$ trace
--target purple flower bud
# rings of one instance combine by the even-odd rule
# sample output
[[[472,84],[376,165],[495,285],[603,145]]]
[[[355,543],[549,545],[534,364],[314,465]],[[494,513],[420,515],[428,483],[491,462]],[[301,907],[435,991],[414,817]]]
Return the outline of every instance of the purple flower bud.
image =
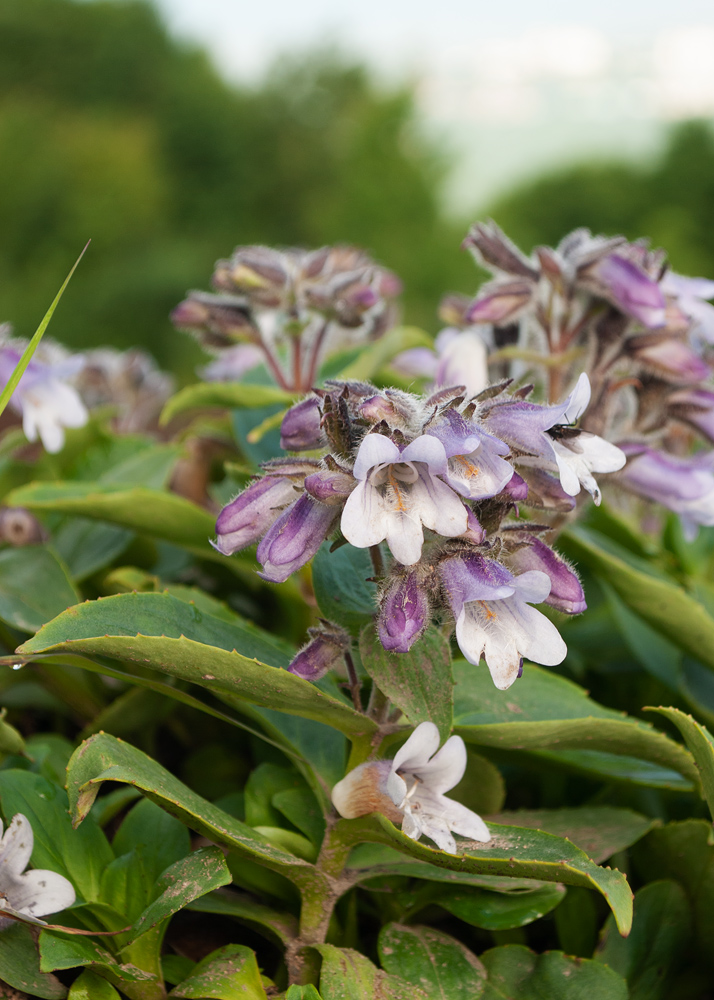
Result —
[[[528,505],[532,507],[538,507],[549,510],[568,512],[574,509],[576,502],[575,497],[566,494],[561,485],[559,478],[541,469],[534,467],[522,468],[528,490]]]
[[[338,515],[336,508],[320,503],[307,494],[304,494],[273,523],[258,546],[257,557],[264,570],[259,575],[268,582],[281,583],[313,557],[333,527]]]
[[[356,481],[353,476],[345,472],[328,470],[321,470],[306,477],[305,482],[305,489],[311,496],[322,503],[329,505],[339,505],[343,504],[356,485]]]
[[[503,492],[509,496],[516,503],[527,499],[529,491],[528,485],[521,476],[514,472],[514,474],[504,488]]]
[[[650,328],[662,327],[665,322],[665,298],[658,284],[634,263],[615,253],[600,259],[590,267],[591,276],[602,285],[602,293],[605,298],[626,313]]]
[[[384,650],[402,653],[408,652],[430,621],[430,606],[426,588],[420,585],[417,572],[401,573],[390,581],[381,599],[378,623],[378,635]]]
[[[331,623],[325,622],[319,627],[307,629],[311,639],[298,653],[287,668],[290,672],[311,682],[317,681],[338,663],[351,643],[348,634],[343,630]]]
[[[626,344],[628,352],[640,362],[656,370],[659,375],[668,381],[689,383],[703,380],[709,377],[711,370],[686,342],[675,337],[650,334],[630,338]]]
[[[324,443],[324,436],[321,426],[320,400],[316,397],[309,397],[294,405],[286,412],[281,425],[281,447],[288,451],[298,451],[317,449]]]
[[[274,522],[284,507],[295,499],[295,490],[291,481],[287,478],[267,475],[253,483],[222,510],[216,522],[217,541],[213,543],[215,548],[224,555],[231,555],[255,542]]]
[[[525,543],[510,555],[509,562],[520,574],[534,569],[545,573],[551,578],[551,590],[544,602],[567,614],[581,614],[587,607],[582,586],[576,574],[566,562],[541,539],[523,533],[515,533]]]
[[[533,292],[533,284],[526,280],[516,280],[505,282],[493,282],[484,287],[482,296],[474,301],[467,311],[465,319],[467,323],[473,324],[480,323],[491,323],[497,325],[501,325],[512,319],[530,302]]]

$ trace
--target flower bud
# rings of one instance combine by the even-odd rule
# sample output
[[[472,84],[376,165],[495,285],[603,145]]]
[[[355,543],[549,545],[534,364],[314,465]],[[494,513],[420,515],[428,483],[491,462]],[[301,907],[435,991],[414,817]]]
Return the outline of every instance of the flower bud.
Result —
[[[629,354],[641,363],[657,371],[660,376],[670,382],[681,383],[697,382],[708,378],[711,373],[709,366],[682,340],[666,335],[647,334],[629,338],[626,345]]]
[[[534,570],[544,572],[551,578],[551,592],[544,602],[567,614],[579,614],[586,610],[587,606],[582,586],[574,570],[564,561],[562,557],[537,537],[527,536],[525,532],[514,532],[525,543],[509,555],[509,564],[521,573]]]
[[[275,521],[264,536],[257,549],[257,557],[264,570],[259,575],[268,582],[281,583],[313,557],[333,527],[337,516],[336,508],[315,501],[312,497],[305,493]]]
[[[293,406],[286,412],[281,425],[281,435],[280,444],[283,449],[289,451],[299,451],[316,449],[323,445],[325,440],[321,425],[321,419],[320,400],[313,396],[303,400]]]
[[[332,790],[332,801],[341,816],[350,819],[376,812],[383,813],[392,823],[401,823],[403,816],[403,811],[397,808],[386,790],[386,783],[391,770],[392,762],[388,760],[382,760],[363,763],[348,773]]]
[[[393,576],[382,596],[377,629],[380,642],[385,650],[401,653],[407,652],[420,636],[430,621],[430,609],[428,595],[425,587],[421,586],[417,572],[408,572]]]
[[[353,476],[345,472],[326,469],[313,473],[305,478],[305,489],[313,497],[322,503],[329,505],[339,505],[343,504],[356,485],[356,481]]]
[[[482,297],[476,299],[468,309],[466,315],[466,320],[469,324],[484,323],[492,323],[500,326],[512,319],[530,302],[533,291],[533,284],[526,280],[514,280],[505,282],[493,282],[484,287]]]
[[[308,629],[311,640],[298,652],[287,669],[292,673],[311,682],[317,681],[322,677],[341,660],[345,651],[349,649],[350,640],[346,631],[328,622],[323,622],[321,626]]]
[[[217,540],[214,544],[215,548],[224,555],[231,555],[255,542],[270,527],[280,514],[281,509],[294,500],[296,495],[292,482],[288,478],[267,475],[253,483],[222,510],[218,517],[216,524]]]
[[[665,299],[658,283],[633,262],[614,252],[601,258],[583,270],[579,275],[580,282],[593,287],[594,291],[628,315],[639,321],[648,328],[655,328],[663,326],[665,322]]]

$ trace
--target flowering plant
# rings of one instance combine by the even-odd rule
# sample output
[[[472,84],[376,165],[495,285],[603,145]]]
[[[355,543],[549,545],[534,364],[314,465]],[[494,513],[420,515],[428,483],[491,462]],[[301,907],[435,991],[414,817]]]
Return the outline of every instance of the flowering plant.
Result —
[[[45,342],[33,357],[5,333],[0,362],[6,386],[0,457],[0,638],[2,642],[0,803],[8,828],[0,846],[0,980],[39,997],[182,997],[356,998],[541,996],[606,998],[672,995],[708,975],[707,920],[712,849],[704,809],[714,807],[713,695],[714,619],[710,613],[714,496],[711,283],[675,276],[646,244],[576,232],[526,257],[493,223],[474,226],[465,243],[494,275],[471,299],[450,295],[440,309],[447,326],[436,338],[398,323],[396,277],[352,247],[312,251],[241,247],[215,267],[213,293],[192,292],[172,316],[214,355],[199,382],[172,395],[171,380],[139,352],[90,351],[74,357]],[[673,704],[644,720],[640,710],[653,701]]]

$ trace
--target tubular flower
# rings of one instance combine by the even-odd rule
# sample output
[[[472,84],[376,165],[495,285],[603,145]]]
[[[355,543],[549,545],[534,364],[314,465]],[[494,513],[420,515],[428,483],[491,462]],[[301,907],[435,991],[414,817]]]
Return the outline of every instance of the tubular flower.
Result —
[[[551,591],[551,578],[545,573],[534,570],[515,576],[495,560],[477,554],[449,557],[439,567],[441,579],[456,622],[456,638],[461,651],[469,662],[476,664],[484,657],[496,687],[505,691],[521,674],[523,657],[545,665],[555,665],[564,659],[568,650],[556,627],[529,604],[544,602]]]
[[[419,561],[423,543],[423,526],[449,538],[463,533],[467,527],[467,511],[456,494],[437,477],[447,473],[447,460],[443,445],[434,437],[426,435],[417,438],[402,450],[390,439],[378,434],[369,434],[362,441],[355,461],[354,472],[358,485],[348,498],[342,514],[341,529],[348,542],[362,549],[378,544],[385,539],[396,560],[405,565],[412,565]]]
[[[696,537],[699,526],[714,526],[714,450],[688,457],[680,457],[637,444],[626,444],[622,447],[628,457],[627,465],[618,477],[618,482],[634,493],[658,503],[680,515],[685,535],[690,541]]]
[[[442,850],[452,854],[458,853],[453,834],[484,843],[491,839],[487,826],[478,815],[444,794],[457,785],[464,775],[467,760],[464,742],[459,736],[453,736],[439,749],[439,732],[433,722],[420,723],[392,761],[368,762],[357,767],[333,788],[332,800],[340,815],[346,818],[354,818],[376,811],[382,812],[393,822],[401,821],[403,833],[415,841],[426,835]]]
[[[23,814],[17,813],[0,841],[0,912],[5,909],[34,918],[57,912],[71,906],[75,901],[75,891],[70,882],[63,876],[53,871],[36,869],[25,871],[33,850],[34,839],[31,825]],[[0,928],[10,926],[9,920],[0,917]],[[0,834],[3,825],[0,820]]]

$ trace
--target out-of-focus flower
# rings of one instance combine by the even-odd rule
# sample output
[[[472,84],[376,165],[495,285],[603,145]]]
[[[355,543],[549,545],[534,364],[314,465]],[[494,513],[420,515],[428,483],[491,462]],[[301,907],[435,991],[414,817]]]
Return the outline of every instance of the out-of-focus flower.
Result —
[[[85,363],[77,378],[77,387],[85,404],[91,409],[101,406],[114,406],[117,412],[116,421],[117,429],[125,434],[154,428],[164,404],[173,391],[174,386],[173,377],[159,369],[151,356],[139,350],[120,351],[110,348],[99,348],[84,353]]]
[[[457,847],[453,834],[484,843],[492,839],[487,826],[477,814],[444,795],[462,780],[467,761],[465,744],[459,736],[453,736],[439,749],[439,732],[434,724],[428,721],[420,724],[391,761],[385,760],[365,763],[354,769],[333,788],[332,800],[341,816],[352,819],[378,810],[394,822],[401,821],[403,833],[415,841],[426,835],[442,850],[456,855]]]
[[[476,664],[484,657],[496,687],[506,690],[519,677],[524,657],[545,665],[555,665],[564,659],[567,648],[556,627],[530,604],[544,602],[551,591],[551,579],[546,573],[534,570],[515,576],[493,559],[469,553],[445,559],[439,566],[439,573],[456,622],[456,638],[461,651],[469,662]]]
[[[682,388],[668,396],[667,401],[669,415],[692,426],[711,441],[714,442],[714,390],[703,386],[696,386],[689,388]]]
[[[661,282],[661,288],[665,294],[674,298],[682,311],[692,322],[690,337],[696,345],[714,343],[714,307],[708,300],[714,299],[714,281],[703,278],[687,277],[668,271]]]
[[[447,473],[447,460],[443,445],[434,436],[422,435],[401,450],[391,439],[379,434],[368,434],[361,443],[354,466],[354,476],[360,482],[347,500],[342,514],[341,527],[345,538],[356,547],[365,548],[378,544],[385,539],[396,560],[405,565],[411,565],[419,561],[423,543],[422,525],[446,537],[455,537],[467,529],[467,512],[458,496],[437,477]]]
[[[34,838],[32,828],[27,818],[19,812],[14,817],[0,841],[0,914],[4,908],[34,918],[64,910],[75,902],[75,892],[71,883],[63,876],[53,871],[37,869],[25,871],[33,850]],[[0,928],[10,926],[11,920],[0,917]],[[0,820],[0,834],[3,824]]]
[[[455,328],[446,328],[440,332],[435,341],[433,350],[427,347],[412,348],[397,355],[391,364],[404,374],[430,378],[435,388],[463,385],[467,396],[475,396],[488,385],[487,346],[477,328],[462,330]]]
[[[0,540],[16,547],[39,544],[46,540],[46,533],[37,518],[26,509],[22,507],[0,507]]]
[[[45,344],[42,351],[33,356],[11,398],[11,406],[22,416],[23,430],[29,441],[41,440],[47,452],[56,453],[62,449],[65,439],[65,428],[79,428],[88,421],[88,412],[75,388],[69,383],[79,372],[84,364],[84,358],[80,355],[70,356],[56,345]],[[22,341],[8,339],[9,327],[0,330],[0,383],[4,386],[9,380],[19,361],[27,343]],[[49,361],[42,361],[43,354]]]

